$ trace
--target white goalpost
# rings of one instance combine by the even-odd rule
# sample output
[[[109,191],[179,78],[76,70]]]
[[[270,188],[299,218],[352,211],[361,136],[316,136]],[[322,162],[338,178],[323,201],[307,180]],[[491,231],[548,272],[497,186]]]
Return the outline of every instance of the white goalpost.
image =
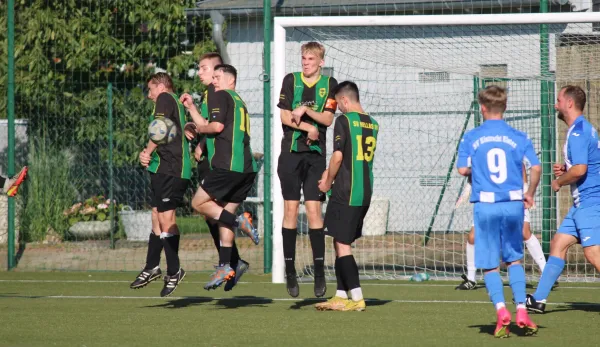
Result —
[[[300,45],[308,41],[318,41],[326,47],[325,65],[338,81],[353,80],[359,85],[363,107],[379,121],[381,128],[374,165],[374,199],[365,224],[365,233],[354,249],[361,275],[371,278],[403,278],[417,272],[428,272],[435,278],[457,278],[463,272],[466,236],[471,224],[471,207],[455,209],[454,204],[465,183],[453,167],[457,143],[464,132],[479,124],[479,109],[475,98],[477,90],[491,84],[501,84],[509,89],[509,104],[506,118],[510,124],[530,135],[541,159],[544,151],[554,151],[542,146],[543,132],[554,130],[559,142],[564,131],[555,120],[553,111],[554,91],[562,85],[600,79],[600,32],[596,32],[594,23],[600,23],[600,12],[570,13],[320,17],[274,17],[272,107],[273,111],[271,157],[273,216],[273,245],[272,282],[283,283],[285,276],[282,237],[281,233],[284,206],[277,169],[283,131],[277,107],[281,85],[286,74],[300,69]],[[593,280],[596,273],[584,260],[581,249],[577,248],[567,264],[564,275],[570,280]],[[307,234],[301,233],[307,227],[300,217],[296,262],[299,275],[311,275],[312,258]],[[560,223],[563,210],[548,207],[545,212],[542,203],[542,190],[550,188],[540,186],[536,200],[537,209],[532,212],[532,229],[542,241],[541,231],[551,213],[559,214],[555,222]],[[333,277],[333,252],[329,237],[327,241],[326,274]],[[530,277],[540,275],[526,254],[527,270]],[[543,117],[550,113],[548,129],[542,129]],[[331,132],[327,133],[328,160],[331,152]],[[561,160],[561,147],[557,144],[555,160]],[[549,81],[549,92],[539,85]],[[540,24],[546,24],[546,29],[540,33]],[[541,103],[544,94],[549,103]]]

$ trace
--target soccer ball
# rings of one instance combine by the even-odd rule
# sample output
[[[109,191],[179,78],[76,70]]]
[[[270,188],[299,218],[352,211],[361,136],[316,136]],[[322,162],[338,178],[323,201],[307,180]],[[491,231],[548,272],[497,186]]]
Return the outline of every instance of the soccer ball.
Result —
[[[171,119],[163,117],[157,117],[152,121],[148,127],[148,133],[149,137],[154,143],[159,144],[164,144],[172,142],[177,135],[177,129],[174,123]]]
[[[411,281],[417,282],[428,281],[430,278],[429,274],[425,273],[416,273],[410,278],[410,282]]]

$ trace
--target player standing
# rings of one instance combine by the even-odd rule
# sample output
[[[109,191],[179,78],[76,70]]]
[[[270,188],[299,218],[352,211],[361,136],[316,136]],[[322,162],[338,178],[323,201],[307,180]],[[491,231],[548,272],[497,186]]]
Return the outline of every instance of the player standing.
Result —
[[[152,230],[149,239],[146,265],[133,283],[129,287],[135,289],[143,287],[161,276],[161,271],[159,267],[161,250],[164,248],[167,261],[167,274],[164,278],[164,286],[160,294],[162,297],[171,295],[185,276],[185,271],[181,268],[178,255],[180,236],[176,221],[176,208],[181,204],[191,176],[191,165],[188,142],[182,131],[186,120],[184,108],[179,99],[173,92],[173,83],[169,75],[161,72],[151,76],[148,81],[148,98],[153,101],[155,105],[152,117],[163,117],[171,119],[177,128],[177,136],[170,143],[158,145],[150,140],[139,156],[140,163],[150,172],[152,195]]]
[[[345,81],[338,85],[334,94],[339,108],[344,114],[336,119],[334,130],[334,151],[330,160],[329,168],[325,171],[319,184],[319,189],[324,193],[330,190],[334,181],[331,197],[328,204],[324,222],[327,235],[332,236],[336,253],[335,270],[337,282],[336,295],[326,302],[315,305],[318,310],[355,311],[364,311],[366,307],[361,288],[357,263],[352,254],[351,244],[362,235],[363,221],[369,208],[373,190],[373,163],[379,126],[376,120],[364,112],[360,102],[358,86],[353,82]],[[350,291],[352,301],[347,299]]]
[[[557,280],[565,266],[565,260],[568,249],[576,243],[581,243],[586,259],[600,272],[600,144],[597,131],[584,117],[583,112],[586,102],[585,92],[579,87],[570,85],[564,87],[559,91],[555,108],[558,112],[558,118],[563,121],[568,127],[563,153],[565,164],[554,164],[554,173],[557,177],[552,183],[552,189],[557,192],[563,186],[569,185],[573,198],[573,205],[559,227],[551,242],[550,256],[535,293],[527,296],[527,308],[532,312],[545,313],[546,300],[552,288],[552,284]]]
[[[216,288],[226,281],[232,280],[235,275],[235,271],[231,266],[232,249],[235,235],[232,229],[239,226],[257,245],[259,241],[259,235],[245,214],[236,218],[234,214],[239,204],[243,202],[254,183],[258,169],[250,147],[250,119],[245,103],[235,91],[237,72],[232,65],[221,64],[214,67],[213,84],[215,88],[215,92],[212,98],[208,100],[209,120],[198,119],[203,124],[197,124],[197,132],[207,135],[207,155],[211,169],[193,198],[192,204],[193,208],[202,214],[220,223],[220,236],[221,246],[219,252],[219,264],[204,288],[208,290]],[[224,205],[222,208],[215,200]]]
[[[510,284],[517,307],[516,321],[518,326],[525,329],[525,335],[535,334],[538,328],[529,318],[526,307],[525,274],[521,260],[523,256],[523,239],[522,234],[524,214],[524,208],[532,207],[534,194],[539,182],[541,169],[530,139],[525,134],[510,127],[502,118],[507,102],[506,92],[502,87],[490,86],[480,91],[478,97],[485,123],[466,133],[460,141],[457,165],[459,174],[472,177],[473,191],[470,201],[474,203],[475,243],[475,266],[484,270],[484,279],[489,296],[497,311],[497,325],[494,333],[494,337],[508,337],[511,315],[505,305],[502,280],[499,273],[500,256],[507,266]],[[522,164],[525,159],[531,166],[531,176],[529,189],[524,194],[522,180]]]
[[[326,167],[326,129],[332,124],[336,106],[332,92],[337,84],[335,79],[321,74],[321,68],[324,64],[325,48],[317,42],[309,42],[301,46],[302,62],[302,71],[288,74],[283,81],[278,106],[281,110],[280,115],[284,133],[277,171],[280,180],[284,204],[284,218],[282,228],[282,235],[286,274],[287,292],[293,297],[297,297],[299,293],[295,263],[298,212],[301,198],[301,190],[303,191],[309,230],[309,235],[313,256],[315,281],[314,286],[314,294],[318,297],[324,296],[326,292],[324,265],[325,246],[321,202],[325,200],[325,195],[319,191],[318,182]]]
[[[215,86],[212,84],[214,71],[214,67],[223,63],[221,56],[217,53],[211,52],[202,55],[199,60],[199,68],[198,75],[201,81],[206,87],[203,95],[200,113],[193,103],[193,98],[188,94],[183,94],[180,98],[180,100],[188,110],[193,120],[197,120],[200,127],[209,117],[208,104],[208,100],[213,98],[215,93]],[[206,156],[206,139],[204,135],[196,133],[196,127],[195,122],[186,124],[186,131],[190,132],[192,136],[200,138],[195,148],[194,153],[195,157],[198,162],[198,180],[201,184],[210,170],[209,161]],[[248,263],[240,258],[239,252],[235,240],[232,245],[231,266],[236,272],[235,278],[227,283],[224,289],[227,291],[232,289],[249,267]],[[220,247],[219,224],[213,220],[207,218],[206,222],[208,226],[216,248],[219,253]]]

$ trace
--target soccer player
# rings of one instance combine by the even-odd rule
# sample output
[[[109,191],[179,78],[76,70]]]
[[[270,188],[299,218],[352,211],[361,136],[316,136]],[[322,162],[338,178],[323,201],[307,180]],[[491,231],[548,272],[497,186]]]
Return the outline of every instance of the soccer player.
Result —
[[[586,101],[586,94],[580,87],[568,85],[564,87],[559,91],[555,108],[558,112],[557,116],[568,126],[566,140],[563,149],[564,164],[554,164],[553,169],[556,179],[551,182],[552,189],[557,192],[563,186],[570,186],[573,199],[573,205],[563,220],[552,240],[550,254],[536,291],[533,295],[527,295],[527,308],[531,311],[539,313],[545,313],[546,300],[551,290],[553,284],[558,278],[563,270],[568,249],[577,242],[582,245],[585,257],[600,272],[600,143],[597,130],[585,119],[583,112]]]
[[[480,91],[478,98],[485,122],[480,126],[466,133],[461,140],[459,147],[457,166],[459,173],[464,176],[471,176],[473,192],[470,200],[474,205],[475,241],[475,267],[483,269],[485,285],[491,300],[496,308],[498,321],[494,333],[494,337],[508,337],[511,315],[505,305],[502,280],[499,273],[500,256],[507,266],[510,284],[517,307],[516,324],[525,330],[525,335],[535,334],[538,328],[529,318],[526,307],[525,274],[521,260],[523,256],[523,239],[522,234],[524,215],[524,209],[532,206],[534,193],[539,183],[541,168],[530,139],[523,133],[512,128],[502,119],[507,103],[507,93],[502,87],[490,86]],[[531,165],[529,189],[523,193],[522,164],[525,159]]]
[[[234,214],[237,208],[246,198],[249,191],[253,185],[258,171],[250,146],[250,120],[245,103],[235,91],[237,72],[232,65],[221,64],[214,67],[213,84],[215,88],[215,94],[208,100],[209,120],[197,119],[197,132],[207,135],[207,155],[211,169],[193,198],[192,207],[203,215],[220,223],[220,236],[221,246],[219,252],[219,264],[204,288],[208,290],[218,288],[223,282],[231,280],[235,277],[235,270],[231,267],[232,249],[235,235],[232,229],[238,227],[247,234],[255,244],[259,244],[259,234],[244,213],[236,218]],[[223,207],[214,201],[219,202]]]
[[[525,209],[524,213],[523,236],[527,249],[539,268],[541,273],[543,272],[546,262],[541,245],[538,239],[531,231],[530,225],[529,210]],[[472,290],[476,289],[476,281],[475,276],[476,272],[475,261],[474,237],[475,233],[473,225],[469,234],[466,248],[467,262],[467,275],[462,274],[463,282],[454,289],[460,290]],[[524,183],[523,188],[525,192],[528,188],[527,177],[524,165],[523,167],[523,177]],[[470,191],[470,184],[468,190]]]
[[[164,286],[160,294],[163,297],[171,295],[185,276],[185,271],[181,268],[178,254],[180,237],[178,227],[176,223],[176,208],[181,204],[191,176],[191,166],[188,142],[182,131],[186,122],[185,110],[178,97],[173,92],[173,82],[168,74],[161,72],[151,76],[147,82],[148,90],[148,98],[156,104],[151,118],[162,117],[171,119],[177,128],[177,134],[171,143],[158,145],[149,140],[147,146],[139,155],[140,162],[150,173],[152,196],[152,230],[149,239],[146,265],[139,275],[129,286],[133,289],[141,288],[162,275],[159,267],[161,250],[164,248],[167,265],[167,274],[164,278]]]
[[[301,198],[301,190],[303,191],[309,230],[309,235],[313,256],[315,281],[314,286],[314,294],[318,297],[324,296],[326,292],[324,265],[325,246],[321,202],[325,200],[325,195],[319,191],[318,182],[326,168],[326,131],[333,121],[333,116],[337,107],[332,92],[337,84],[335,79],[321,74],[321,68],[324,64],[325,48],[317,42],[309,42],[301,46],[302,64],[302,71],[288,74],[283,81],[278,106],[281,110],[280,114],[284,135],[282,140],[277,172],[280,180],[284,204],[284,216],[282,231],[286,275],[287,291],[293,297],[297,297],[299,293],[295,264],[298,210]]]
[[[363,221],[370,206],[373,188],[373,177],[372,170],[379,126],[374,118],[365,113],[360,103],[358,87],[354,82],[346,81],[339,84],[335,90],[334,95],[339,108],[344,114],[336,119],[334,130],[334,151],[330,160],[329,168],[324,172],[319,184],[320,191],[325,193],[332,189],[332,193],[327,207],[324,224],[328,235],[332,237],[336,253],[335,270],[337,282],[337,293],[328,301],[314,305],[320,310],[353,311],[364,311],[366,307],[359,279],[358,267],[351,248],[352,243],[362,236]],[[348,299],[348,291],[351,295],[351,300]]]
[[[200,127],[204,123],[204,119],[208,121],[208,100],[213,98],[215,93],[215,88],[212,83],[214,71],[214,67],[223,63],[221,56],[217,53],[211,52],[202,55],[199,60],[199,70],[198,75],[201,81],[206,87],[203,97],[201,107],[201,112],[198,111],[193,103],[193,98],[188,94],[183,94],[180,98],[180,100],[188,110],[193,120],[197,120]],[[210,166],[206,154],[206,136],[196,133],[196,122],[186,124],[186,131],[190,132],[191,137],[200,137],[195,149],[195,157],[198,162],[198,181],[202,182],[210,170]],[[234,279],[227,282],[224,289],[227,291],[231,290],[237,283],[241,277],[249,269],[249,264],[240,258],[239,252],[235,240],[232,245],[232,252],[231,265],[236,274]],[[206,222],[208,226],[216,248],[218,253],[220,249],[219,225],[215,220],[207,219]]]
[[[0,187],[2,187],[2,192],[10,196],[16,196],[19,187],[26,178],[28,169],[25,165],[16,175],[11,178],[0,176]]]

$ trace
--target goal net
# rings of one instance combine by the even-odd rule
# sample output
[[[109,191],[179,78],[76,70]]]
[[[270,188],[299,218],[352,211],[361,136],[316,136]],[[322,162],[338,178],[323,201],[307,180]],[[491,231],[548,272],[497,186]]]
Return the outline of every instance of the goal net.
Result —
[[[274,110],[273,173],[279,155],[282,130],[276,107],[282,80],[286,73],[301,70],[301,44],[316,40],[326,47],[324,74],[335,77],[338,81],[350,80],[358,83],[363,108],[378,120],[380,129],[374,164],[374,197],[364,225],[363,234],[353,249],[362,276],[370,278],[401,278],[424,272],[437,279],[457,278],[466,271],[465,247],[472,220],[472,205],[468,203],[456,209],[455,204],[467,182],[455,170],[456,150],[462,135],[482,121],[476,99],[478,90],[492,84],[508,88],[508,107],[505,117],[510,125],[529,134],[547,174],[552,162],[562,160],[562,145],[566,128],[554,115],[555,92],[562,86],[572,84],[582,86],[588,95],[587,118],[597,125],[600,118],[597,103],[597,88],[600,84],[600,40],[594,22],[600,22],[599,13],[552,14],[354,17],[291,17],[275,19],[273,105]],[[550,176],[546,174],[536,196],[536,208],[531,211],[531,229],[548,251],[549,241],[571,204],[567,187],[555,195],[549,188]],[[284,267],[281,234],[283,207],[279,179],[273,177],[273,282],[282,282]],[[298,274],[309,278],[312,274],[312,258],[306,218],[302,208],[299,216],[296,264]],[[580,246],[571,248],[563,276],[568,280],[593,280],[596,274],[592,266],[587,264]],[[327,238],[326,275],[334,276],[333,266],[335,258],[332,241]],[[525,249],[526,269],[530,278],[536,279],[541,273]],[[332,126],[327,137],[328,159],[331,154]]]

